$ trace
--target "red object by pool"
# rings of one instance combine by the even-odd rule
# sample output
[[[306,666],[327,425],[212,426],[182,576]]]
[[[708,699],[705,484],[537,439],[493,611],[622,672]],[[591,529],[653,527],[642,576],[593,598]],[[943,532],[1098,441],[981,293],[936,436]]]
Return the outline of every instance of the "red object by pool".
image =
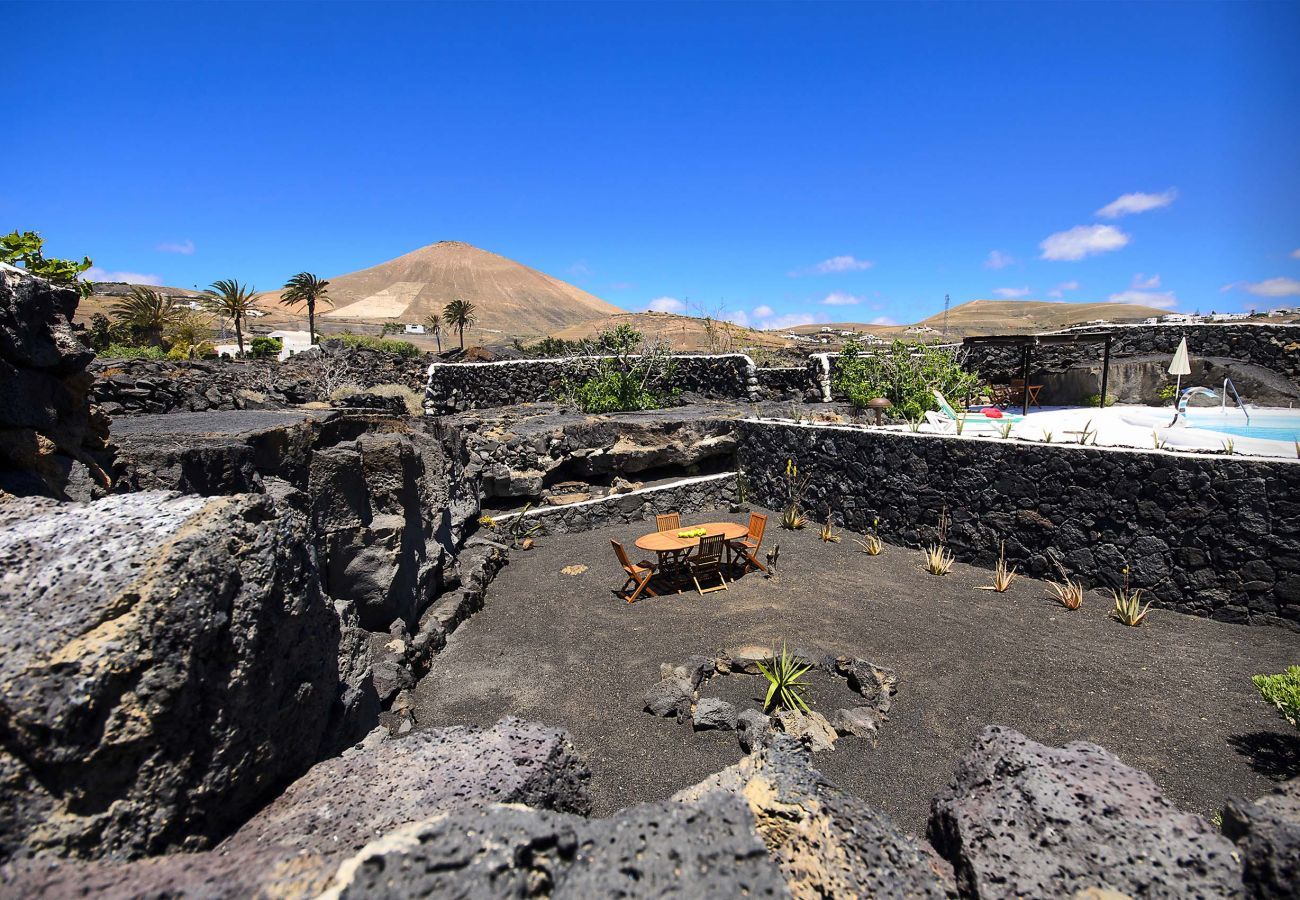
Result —
[[[983,409],[983,413],[986,417],[994,419],[1002,418],[1003,414],[1000,410],[994,407],[987,407]]]

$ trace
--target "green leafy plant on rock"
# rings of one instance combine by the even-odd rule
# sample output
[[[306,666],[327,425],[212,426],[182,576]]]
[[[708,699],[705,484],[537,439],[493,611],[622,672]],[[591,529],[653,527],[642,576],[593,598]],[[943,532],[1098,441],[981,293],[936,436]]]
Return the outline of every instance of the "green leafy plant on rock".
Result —
[[[1293,727],[1300,728],[1300,666],[1290,666],[1284,673],[1273,675],[1252,675],[1252,681],[1264,699],[1275,707],[1281,716]]]
[[[784,709],[811,713],[811,708],[806,699],[808,685],[801,679],[812,667],[806,664],[800,664],[797,658],[789,655],[784,641],[780,656],[773,650],[766,666],[761,662],[757,663],[759,669],[767,680],[769,685],[764,702],[764,711],[779,710]]]
[[[58,258],[46,258],[42,253],[44,240],[37,232],[27,231],[21,233],[16,230],[0,238],[0,262],[22,267],[32,274],[55,283],[76,287],[83,297],[89,296],[93,289],[92,283],[78,280],[80,275],[91,268],[92,262],[87,256],[80,262]]]

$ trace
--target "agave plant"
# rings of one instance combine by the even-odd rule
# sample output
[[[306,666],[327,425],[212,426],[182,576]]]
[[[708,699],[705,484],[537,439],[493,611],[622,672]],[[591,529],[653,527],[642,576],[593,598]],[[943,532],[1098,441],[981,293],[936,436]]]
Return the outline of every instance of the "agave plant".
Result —
[[[764,703],[764,710],[780,709],[812,711],[805,697],[807,691],[807,685],[801,677],[811,669],[811,665],[800,665],[797,659],[788,654],[784,640],[779,658],[773,650],[766,667],[760,661],[757,665],[769,684]]]
[[[1129,581],[1129,569],[1126,565],[1123,570],[1123,584],[1121,588],[1110,590],[1115,603],[1110,615],[1127,626],[1135,627],[1140,625],[1148,613],[1152,604],[1150,600],[1143,606],[1140,599],[1144,591],[1140,588],[1130,588]]]
[[[781,523],[781,527],[790,530],[796,530],[804,528],[807,524],[807,520],[800,510],[797,504],[792,502],[786,506],[783,512]]]
[[[925,550],[925,568],[932,575],[940,576],[947,575],[955,561],[954,555],[941,544],[932,544]]]
[[[1069,610],[1078,610],[1082,604],[1084,597],[1084,589],[1082,584],[1067,578],[1064,584],[1049,581],[1049,588],[1052,592],[1056,600]]]
[[[856,542],[867,555],[879,555],[883,549],[883,544],[877,536],[873,534],[868,534],[862,539],[854,538],[855,544]]]
[[[1015,567],[1008,567],[1005,557],[1005,541],[1000,544],[1000,552],[999,559],[995,567],[992,590],[996,592],[1002,593],[1007,591],[1018,575]]]
[[[999,426],[1000,436],[1004,439],[1009,439],[1014,426],[1014,422],[1008,421],[1003,423]]]
[[[803,514],[800,506],[803,493],[807,486],[810,476],[799,477],[798,466],[791,457],[787,462],[785,473],[787,501],[782,516],[781,527],[791,530],[802,529],[807,523],[807,519]]]
[[[837,543],[841,541],[841,536],[834,532],[830,509],[828,506],[826,519],[820,531],[820,539],[824,542],[832,542]]]

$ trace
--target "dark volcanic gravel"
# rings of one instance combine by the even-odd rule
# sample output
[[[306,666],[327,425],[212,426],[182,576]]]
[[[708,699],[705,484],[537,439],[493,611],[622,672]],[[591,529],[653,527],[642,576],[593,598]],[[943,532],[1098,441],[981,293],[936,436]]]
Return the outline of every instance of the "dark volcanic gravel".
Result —
[[[659,665],[741,644],[780,645],[782,639],[868,659],[899,671],[899,691],[875,750],[867,740],[845,739],[842,750],[816,755],[816,765],[832,780],[886,810],[910,830],[922,833],[931,801],[978,730],[988,724],[1007,725],[1050,745],[1083,739],[1101,744],[1150,775],[1181,806],[1209,817],[1229,795],[1259,796],[1277,779],[1296,772],[1300,740],[1259,698],[1248,676],[1300,662],[1300,636],[1278,629],[1229,625],[1155,609],[1142,628],[1127,628],[1106,617],[1111,603],[1101,592],[1091,592],[1078,612],[1051,603],[1042,583],[1020,578],[1005,595],[976,589],[991,582],[989,571],[959,564],[944,578],[920,570],[920,551],[890,546],[877,558],[860,553],[846,532],[842,544],[822,543],[814,527],[795,533],[779,530],[774,516],[764,545],[782,544],[780,579],[771,582],[752,572],[725,592],[660,596],[630,606],[610,593],[623,582],[608,541],[618,539],[628,547],[654,525],[617,526],[583,534],[547,537],[530,553],[517,552],[489,589],[486,608],[457,630],[416,692],[419,725],[490,724],[506,714],[564,726],[590,761],[596,815],[605,815],[632,802],[660,799],[736,761],[741,754],[733,733],[691,733],[687,727],[641,712],[643,692],[658,679]],[[687,517],[691,521],[743,517],[718,513]],[[571,577],[559,570],[578,563],[590,569]]]

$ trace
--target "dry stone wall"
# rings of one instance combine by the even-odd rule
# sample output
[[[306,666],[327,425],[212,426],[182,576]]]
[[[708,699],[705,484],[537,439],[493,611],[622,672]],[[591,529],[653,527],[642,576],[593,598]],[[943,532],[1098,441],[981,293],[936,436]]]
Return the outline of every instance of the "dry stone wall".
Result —
[[[951,516],[946,541],[959,559],[991,566],[1004,540],[1007,559],[1031,576],[1060,579],[1060,567],[1090,586],[1117,585],[1121,570],[1128,565],[1132,581],[1168,608],[1225,621],[1279,625],[1300,631],[1300,462],[1028,443],[989,438],[918,435],[873,429],[746,421],[737,424],[738,456],[755,502],[779,508],[785,497],[784,471],[789,458],[811,477],[804,507],[820,511],[830,505],[837,523],[863,531],[877,519],[885,540],[920,547],[935,541],[941,512]]]
[[[433,415],[469,410],[551,400],[567,380],[582,380],[596,374],[603,361],[612,357],[594,357],[512,360],[485,363],[434,363],[429,366],[425,397],[425,411]],[[678,356],[673,358],[673,374],[668,384],[680,391],[711,399],[758,400],[759,382],[753,362],[744,353],[707,356]]]

